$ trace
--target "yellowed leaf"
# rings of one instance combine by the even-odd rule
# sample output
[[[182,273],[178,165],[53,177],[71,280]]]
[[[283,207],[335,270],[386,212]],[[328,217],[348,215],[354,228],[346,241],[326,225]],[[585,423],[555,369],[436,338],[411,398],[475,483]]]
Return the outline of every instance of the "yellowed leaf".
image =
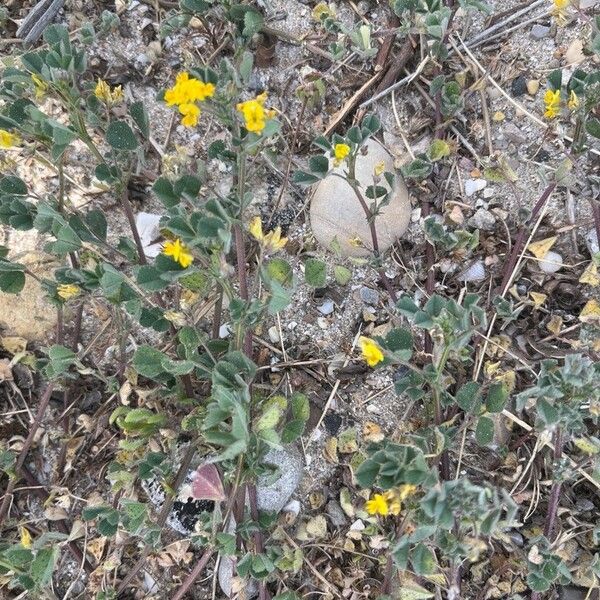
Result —
[[[7,336],[1,338],[1,344],[3,348],[13,355],[26,351],[27,340],[21,337],[13,336]]]
[[[546,327],[549,331],[555,335],[558,335],[562,329],[563,323],[563,318],[557,315],[553,315],[549,322],[547,323]]]
[[[543,305],[547,298],[547,295],[545,294],[540,293],[536,292],[530,292],[529,295],[534,304],[534,309],[538,309]]]
[[[363,436],[366,441],[373,442],[378,442],[383,441],[384,435],[379,425],[370,421],[366,421],[363,426]]]
[[[337,452],[338,446],[337,438],[333,437],[329,437],[325,444],[323,451],[324,458],[330,463],[334,464],[338,464],[339,460]]]
[[[557,240],[557,236],[553,236],[536,242],[532,242],[527,248],[536,258],[541,259],[545,257]]]
[[[586,268],[579,279],[579,282],[582,283],[587,284],[593,287],[597,287],[600,283],[600,277],[598,274],[598,269],[596,264],[592,261]]]
[[[579,320],[583,322],[587,322],[600,321],[600,305],[596,299],[590,299],[583,308],[579,316]]]

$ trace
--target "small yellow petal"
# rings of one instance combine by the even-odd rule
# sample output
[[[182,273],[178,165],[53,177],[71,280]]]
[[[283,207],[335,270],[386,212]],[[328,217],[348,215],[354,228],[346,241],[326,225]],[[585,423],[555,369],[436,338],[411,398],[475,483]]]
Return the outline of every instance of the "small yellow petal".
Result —
[[[360,346],[363,358],[369,366],[373,367],[384,360],[384,355],[380,348],[375,341],[369,338],[361,336],[359,339],[359,346]]]
[[[262,241],[264,237],[262,227],[262,222],[260,216],[255,216],[252,220],[249,225],[249,231],[252,236],[258,241]]]
[[[32,547],[32,537],[28,529],[24,527],[20,527],[20,542],[21,544],[24,548],[29,549]]]
[[[527,248],[536,258],[540,259],[544,259],[556,241],[558,236],[554,236],[549,238],[535,242],[529,244]]]
[[[600,305],[596,299],[590,299],[583,308],[579,316],[579,320],[583,322],[589,322],[600,321]]]

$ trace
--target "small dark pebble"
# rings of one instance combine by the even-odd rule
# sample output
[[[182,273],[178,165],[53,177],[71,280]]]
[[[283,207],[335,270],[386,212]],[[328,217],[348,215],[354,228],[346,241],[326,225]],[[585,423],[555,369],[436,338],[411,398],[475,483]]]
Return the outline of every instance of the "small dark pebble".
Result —
[[[323,419],[323,423],[328,433],[333,436],[337,434],[342,424],[343,419],[339,414],[335,413],[328,412]]]
[[[514,97],[518,97],[524,95],[527,91],[527,80],[525,76],[521,75],[512,81],[511,86],[511,92]]]

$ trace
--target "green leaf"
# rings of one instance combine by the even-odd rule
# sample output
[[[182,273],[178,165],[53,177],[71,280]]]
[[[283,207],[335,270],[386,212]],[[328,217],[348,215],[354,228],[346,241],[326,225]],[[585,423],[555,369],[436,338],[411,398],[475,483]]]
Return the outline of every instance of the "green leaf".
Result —
[[[148,345],[144,345],[138,347],[133,356],[132,365],[137,372],[141,375],[150,378],[155,378],[164,373],[164,370],[162,362],[165,357],[165,354]]]
[[[269,314],[274,315],[283,310],[291,303],[291,295],[290,291],[282,286],[281,284],[274,280],[272,280],[269,285],[271,295],[268,304],[268,310]]]
[[[161,202],[165,205],[166,208],[171,208],[177,205],[180,201],[180,196],[174,190],[173,184],[166,177],[159,177],[155,182],[152,189]]]
[[[316,174],[317,176],[322,177],[326,175],[329,170],[329,160],[326,156],[322,155],[316,155],[309,158],[309,167],[312,173]]]
[[[475,438],[477,442],[480,446],[486,446],[490,445],[493,441],[494,437],[494,421],[490,418],[486,416],[481,416],[478,421],[475,433]]]
[[[586,131],[591,135],[600,140],[600,120],[596,118],[588,117],[586,121]]]
[[[137,275],[137,283],[144,289],[150,291],[155,291],[163,289],[168,286],[168,282],[161,278],[161,272],[153,266],[148,265],[144,265],[139,268]]]
[[[509,395],[508,389],[506,387],[503,382],[492,382],[489,388],[486,403],[487,412],[496,413],[502,412],[506,405]]]
[[[107,222],[103,212],[100,210],[96,209],[89,212],[85,215],[86,223],[92,233],[99,239],[106,242],[107,232]]]
[[[445,141],[441,139],[435,139],[432,143],[428,151],[428,156],[431,161],[435,162],[449,155],[450,153],[450,148],[449,144]]]
[[[106,140],[111,147],[118,150],[124,150],[133,151],[139,146],[138,141],[131,127],[124,121],[112,121],[107,129],[106,136]]]
[[[437,569],[435,557],[431,551],[422,543],[418,543],[412,551],[410,556],[410,560],[414,570],[417,575],[429,575],[435,573]]]
[[[463,411],[473,413],[479,405],[480,390],[480,386],[477,382],[471,381],[463,385],[456,394],[455,398],[458,405]]]
[[[144,138],[148,139],[150,130],[148,114],[146,110],[142,101],[138,101],[131,104],[129,111],[132,118],[142,134]]]
[[[374,134],[378,132],[381,127],[381,123],[379,119],[375,114],[369,113],[364,118],[361,124],[362,128],[367,130],[369,134]]]
[[[210,4],[204,0],[180,0],[180,5],[182,9],[198,14],[202,14],[210,8]]]
[[[296,440],[303,434],[305,427],[306,421],[299,419],[293,419],[288,422],[284,427],[281,436],[281,441],[286,444],[292,443]]]
[[[432,165],[428,160],[417,157],[407,165],[401,167],[401,171],[404,177],[410,179],[421,180],[427,177],[432,172]]]
[[[258,11],[254,10],[247,10],[244,16],[244,26],[242,31],[243,35],[249,38],[261,31],[264,25],[264,18]]]
[[[0,261],[0,290],[6,293],[17,294],[21,292],[26,282],[25,275],[23,271],[24,267],[20,265],[6,261]]]
[[[313,258],[309,258],[304,262],[305,270],[305,277],[306,283],[312,287],[317,288],[325,287],[326,283],[326,264],[322,261]]]
[[[287,286],[291,285],[293,280],[293,271],[288,262],[280,258],[273,258],[266,264],[266,271],[268,278],[276,281],[282,285]]]
[[[9,195],[26,196],[28,192],[25,182],[21,179],[15,176],[4,176],[0,181],[0,191],[1,193]]]
[[[34,582],[36,588],[40,589],[46,586],[51,580],[55,562],[58,555],[58,545],[53,548],[43,548],[37,551],[37,553],[31,565],[30,574]]]
[[[295,392],[291,399],[291,410],[294,418],[306,421],[308,420],[310,413],[310,406],[309,401],[306,395],[301,393]]]
[[[334,277],[336,281],[339,285],[345,286],[350,282],[352,275],[352,271],[345,267],[337,264],[334,268]]]
[[[304,185],[306,186],[311,185],[319,181],[321,179],[316,176],[300,170],[294,172],[292,180],[295,183],[299,185]]]

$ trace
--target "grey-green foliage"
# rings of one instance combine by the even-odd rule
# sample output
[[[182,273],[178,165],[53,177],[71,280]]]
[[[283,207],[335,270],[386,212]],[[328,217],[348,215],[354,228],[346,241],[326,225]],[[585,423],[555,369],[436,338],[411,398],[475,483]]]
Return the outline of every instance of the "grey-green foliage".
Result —
[[[600,403],[600,364],[580,354],[566,355],[562,366],[554,359],[542,360],[540,373],[535,385],[518,394],[516,398],[517,409],[521,410],[527,406],[534,406],[538,425],[542,428],[549,428],[559,425],[574,434],[586,430],[584,419],[590,419],[596,424],[598,420],[598,407]]]

